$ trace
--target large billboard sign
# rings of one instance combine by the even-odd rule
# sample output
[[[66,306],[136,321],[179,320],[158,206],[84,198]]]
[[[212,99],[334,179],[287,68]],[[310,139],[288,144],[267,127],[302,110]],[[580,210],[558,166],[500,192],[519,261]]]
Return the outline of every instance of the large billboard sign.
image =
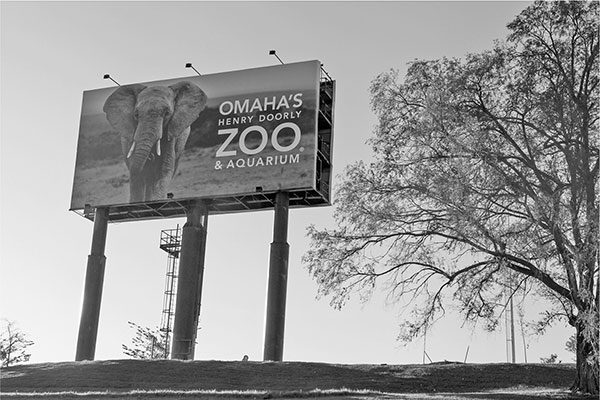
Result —
[[[213,199],[262,192],[313,190],[317,181],[320,77],[320,62],[315,60],[260,68],[113,87],[84,92],[71,205],[72,210],[202,198]]]

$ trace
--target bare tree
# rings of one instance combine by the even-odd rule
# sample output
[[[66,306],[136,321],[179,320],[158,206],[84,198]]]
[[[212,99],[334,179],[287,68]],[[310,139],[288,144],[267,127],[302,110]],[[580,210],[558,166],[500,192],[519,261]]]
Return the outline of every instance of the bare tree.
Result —
[[[16,325],[14,321],[3,320],[4,324],[3,330],[0,334],[0,359],[2,367],[8,367],[20,363],[29,361],[31,355],[25,350],[30,346],[34,344],[34,342],[27,339],[27,335],[22,332]]]
[[[598,393],[599,282],[598,277],[598,107],[598,2],[535,2],[508,25],[511,33],[505,42],[497,42],[492,50],[463,58],[412,62],[401,84],[396,70],[381,74],[372,82],[372,106],[380,121],[370,142],[376,159],[371,165],[360,161],[346,170],[337,194],[335,214],[337,230],[309,228],[312,246],[303,259],[319,286],[319,294],[331,297],[333,306],[341,307],[353,292],[368,298],[379,281],[383,280],[390,299],[411,303],[414,316],[402,326],[401,339],[412,340],[443,314],[448,303],[454,303],[469,322],[486,321],[488,329],[494,329],[505,306],[501,293],[527,290],[549,299],[552,306],[539,321],[540,330],[563,318],[577,330],[577,377],[572,389],[589,393]]]

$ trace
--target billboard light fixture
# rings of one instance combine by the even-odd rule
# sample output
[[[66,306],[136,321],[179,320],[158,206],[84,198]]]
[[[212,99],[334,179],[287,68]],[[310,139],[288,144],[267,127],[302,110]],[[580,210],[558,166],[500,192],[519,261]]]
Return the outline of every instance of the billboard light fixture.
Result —
[[[200,76],[202,76],[199,71],[194,68],[192,64],[193,63],[186,63],[185,67],[187,68],[191,68],[192,69]]]
[[[281,59],[276,53],[276,50],[270,50],[269,53],[269,55],[273,55],[279,60],[281,64],[285,64],[284,63]]]
[[[103,77],[103,79],[109,79],[116,84],[116,85],[121,86],[118,82],[113,79],[109,74],[105,74]]]

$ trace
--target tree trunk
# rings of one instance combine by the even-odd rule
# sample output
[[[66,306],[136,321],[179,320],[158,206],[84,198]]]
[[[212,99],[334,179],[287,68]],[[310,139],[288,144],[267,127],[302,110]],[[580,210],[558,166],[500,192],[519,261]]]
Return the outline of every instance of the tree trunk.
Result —
[[[593,342],[586,338],[583,333],[584,322],[578,321],[576,325],[577,334],[576,335],[576,359],[577,377],[571,388],[573,391],[599,395],[599,372],[598,359],[593,355],[598,353],[598,349],[593,347],[598,345],[598,341]],[[598,332],[596,331],[596,337]]]

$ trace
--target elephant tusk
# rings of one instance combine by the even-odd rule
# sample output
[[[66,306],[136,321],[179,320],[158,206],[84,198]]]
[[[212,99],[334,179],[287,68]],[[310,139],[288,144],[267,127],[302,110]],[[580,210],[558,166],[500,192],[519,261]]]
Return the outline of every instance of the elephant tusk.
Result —
[[[129,159],[131,156],[135,148],[135,140],[132,144],[132,145],[128,153],[126,158]]]
[[[158,156],[161,156],[161,152],[160,141],[161,140],[157,141],[156,151]]]

